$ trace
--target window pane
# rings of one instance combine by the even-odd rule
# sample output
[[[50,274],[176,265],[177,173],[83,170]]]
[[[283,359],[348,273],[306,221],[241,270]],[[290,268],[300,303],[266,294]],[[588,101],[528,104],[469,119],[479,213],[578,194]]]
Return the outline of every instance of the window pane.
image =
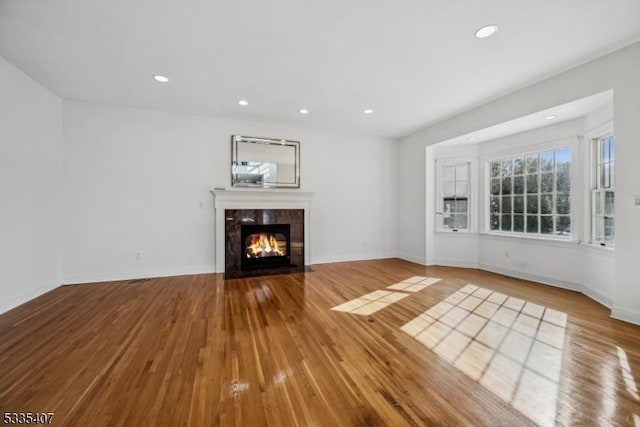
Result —
[[[610,188],[611,181],[610,180],[610,163],[606,163],[601,166],[601,188]]]
[[[610,188],[616,187],[615,186],[615,169],[613,161],[611,164],[610,162]]]
[[[501,212],[504,213],[510,213],[512,212],[512,208],[511,197],[509,196],[503,196],[502,199]]]
[[[570,191],[570,174],[567,170],[566,172],[562,171],[564,172],[559,172],[556,176],[556,185],[557,191],[562,192],[566,192]]]
[[[491,215],[490,218],[490,230],[499,230],[499,215]]]
[[[594,217],[594,239],[597,241],[603,241],[604,239],[604,221],[603,217],[599,216],[595,216],[597,217]]]
[[[490,213],[492,214],[499,213],[500,211],[500,197],[497,197],[494,196],[490,197]]]
[[[548,152],[544,152],[540,153],[540,170],[543,171],[552,171],[553,169],[553,159],[554,155],[553,151],[546,151]]]
[[[514,196],[513,201],[513,212],[516,213],[524,213],[524,196]]]
[[[453,213],[467,213],[467,208],[468,206],[467,199],[462,198],[458,198],[453,200],[450,202],[450,212]]]
[[[512,175],[512,170],[513,172],[512,165],[512,159],[506,159],[501,161],[501,169],[502,177],[507,177]]]
[[[513,178],[513,193],[516,194],[523,194],[524,192],[524,176],[517,176]]]
[[[456,179],[455,172],[455,166],[443,166],[443,180],[448,181],[453,181]]]
[[[612,216],[615,214],[614,207],[614,194],[616,193],[609,191],[608,190],[605,194],[604,213],[607,216]]]
[[[459,196],[469,195],[468,194],[469,190],[468,189],[468,181],[464,180],[462,181],[456,181],[455,186],[455,194]]]
[[[538,198],[537,194],[532,196],[527,196],[527,213],[531,214],[535,214],[539,213],[538,206]]]
[[[553,232],[553,217],[551,216],[541,216],[540,219],[540,230],[541,234],[552,234]]]
[[[455,195],[455,181],[445,181],[443,184],[443,195],[447,196],[451,196]]]
[[[556,197],[556,213],[561,214],[570,214],[570,194],[568,193],[559,193]]]
[[[556,219],[556,233],[557,235],[568,236],[571,234],[571,225],[570,216],[557,216]]]
[[[521,157],[519,157],[514,159],[514,175],[520,175],[524,174],[524,159]]]
[[[500,193],[500,179],[498,178],[494,178],[496,179],[491,179],[491,194],[494,195],[499,195]]]
[[[610,139],[610,157],[611,161],[614,161],[615,159],[615,136],[611,136],[609,139]]]
[[[454,228],[457,229],[467,229],[467,222],[468,218],[467,214],[458,214],[454,215]]]
[[[454,227],[454,215],[448,215],[444,217],[443,218],[443,228],[446,229],[453,229]]]
[[[566,148],[560,149],[555,151],[555,158],[556,170],[559,172],[568,172],[570,168],[571,158],[571,149]]]
[[[514,215],[513,218],[513,231],[516,232],[524,232],[524,215]]]
[[[539,175],[535,174],[537,175],[527,175],[526,182],[527,180],[527,193],[537,193],[538,191],[538,181]]]
[[[538,218],[540,217],[536,216],[528,215],[526,218],[526,232],[529,233],[538,233]]]
[[[512,186],[512,179],[510,178],[503,178],[502,181],[502,188],[501,190],[503,195],[506,194],[511,194]]]
[[[501,225],[501,230],[504,231],[511,231],[511,215],[504,215],[503,213],[501,220],[502,218]]]
[[[604,218],[604,239],[607,241],[613,241],[614,239],[614,219],[612,218]]]
[[[609,138],[605,138],[601,140],[600,139],[601,151],[601,161],[604,162],[609,162],[610,160],[610,153],[609,148],[610,150]]]
[[[468,180],[468,173],[469,165],[467,164],[462,164],[464,165],[459,165],[455,167],[456,176],[456,180]]]
[[[596,191],[598,192],[594,192],[594,211],[595,215],[600,216],[604,215],[603,214],[603,205],[604,205],[603,201],[604,193],[602,192]]]
[[[543,214],[552,214],[553,212],[553,195],[541,195],[540,200],[540,213]]]
[[[540,192],[544,193],[548,193],[553,192],[553,173],[544,173],[540,175],[541,179],[541,187]]]
[[[499,177],[500,173],[500,162],[498,161],[492,161],[490,164],[490,177],[494,178],[495,177]]]
[[[530,174],[537,173],[539,169],[538,166],[539,162],[538,161],[538,154],[532,154],[526,156],[526,169],[528,174]]]

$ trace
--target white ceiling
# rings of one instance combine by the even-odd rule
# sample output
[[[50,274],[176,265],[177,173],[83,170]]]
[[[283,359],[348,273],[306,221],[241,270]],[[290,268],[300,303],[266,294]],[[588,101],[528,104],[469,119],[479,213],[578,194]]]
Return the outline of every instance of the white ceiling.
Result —
[[[64,98],[188,113],[285,122],[314,128],[398,137],[629,44],[640,39],[640,0],[548,0],[526,1],[500,0],[396,0],[304,0],[132,0],[0,0],[0,55]],[[480,40],[472,36],[477,28],[490,23],[499,25],[499,31],[491,38]],[[150,78],[157,73],[171,77],[169,84],[159,84]],[[242,108],[236,102],[244,97],[251,105]],[[296,113],[303,106],[312,112],[305,116]],[[374,108],[375,114],[362,115],[363,108]]]
[[[568,103],[556,106],[489,127],[466,134],[457,136],[449,140],[443,141],[438,144],[445,145],[476,144],[535,129],[586,116],[601,109],[607,108],[612,119],[613,113],[613,91],[609,90],[604,92],[578,99]]]

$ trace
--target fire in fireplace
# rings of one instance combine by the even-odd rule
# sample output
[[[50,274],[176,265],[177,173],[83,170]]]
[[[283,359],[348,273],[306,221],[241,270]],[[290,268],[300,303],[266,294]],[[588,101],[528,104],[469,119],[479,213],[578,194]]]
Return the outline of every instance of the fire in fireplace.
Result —
[[[259,232],[261,233],[252,234],[247,237],[245,243],[245,256],[248,258],[257,258],[277,256],[286,256],[286,237],[281,233],[275,233]]]
[[[243,224],[241,230],[241,246],[242,261],[242,269],[267,268],[290,265],[290,224]]]

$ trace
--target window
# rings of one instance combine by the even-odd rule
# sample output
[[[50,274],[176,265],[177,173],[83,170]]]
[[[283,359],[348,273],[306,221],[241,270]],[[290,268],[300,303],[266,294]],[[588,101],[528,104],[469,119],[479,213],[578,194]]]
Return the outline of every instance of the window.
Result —
[[[461,162],[459,163],[440,163],[440,180],[438,213],[438,228],[442,231],[446,230],[451,231],[469,230],[469,218],[470,170],[470,162]]]
[[[492,232],[521,233],[529,235],[540,235],[560,237],[571,236],[571,160],[572,152],[569,147],[521,155],[489,161],[489,220],[488,229]]]
[[[615,139],[613,135],[609,135],[595,139],[595,154],[593,157],[595,169],[594,180],[592,192],[592,239],[594,243],[599,243],[602,245],[613,245],[615,236],[614,229],[614,221],[615,217],[614,206],[615,182],[614,164],[615,152]]]

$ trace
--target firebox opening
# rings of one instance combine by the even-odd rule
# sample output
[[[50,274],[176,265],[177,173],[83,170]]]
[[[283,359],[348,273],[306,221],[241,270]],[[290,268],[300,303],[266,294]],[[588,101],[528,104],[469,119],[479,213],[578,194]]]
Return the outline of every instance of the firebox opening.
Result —
[[[246,258],[257,258],[277,256],[286,256],[286,249],[287,239],[285,235],[281,233],[274,233],[262,232],[260,233],[250,234],[245,240],[245,254]]]
[[[290,266],[290,224],[243,224],[241,228],[240,252],[241,256],[241,268],[244,270],[259,269],[266,269],[279,267]]]

